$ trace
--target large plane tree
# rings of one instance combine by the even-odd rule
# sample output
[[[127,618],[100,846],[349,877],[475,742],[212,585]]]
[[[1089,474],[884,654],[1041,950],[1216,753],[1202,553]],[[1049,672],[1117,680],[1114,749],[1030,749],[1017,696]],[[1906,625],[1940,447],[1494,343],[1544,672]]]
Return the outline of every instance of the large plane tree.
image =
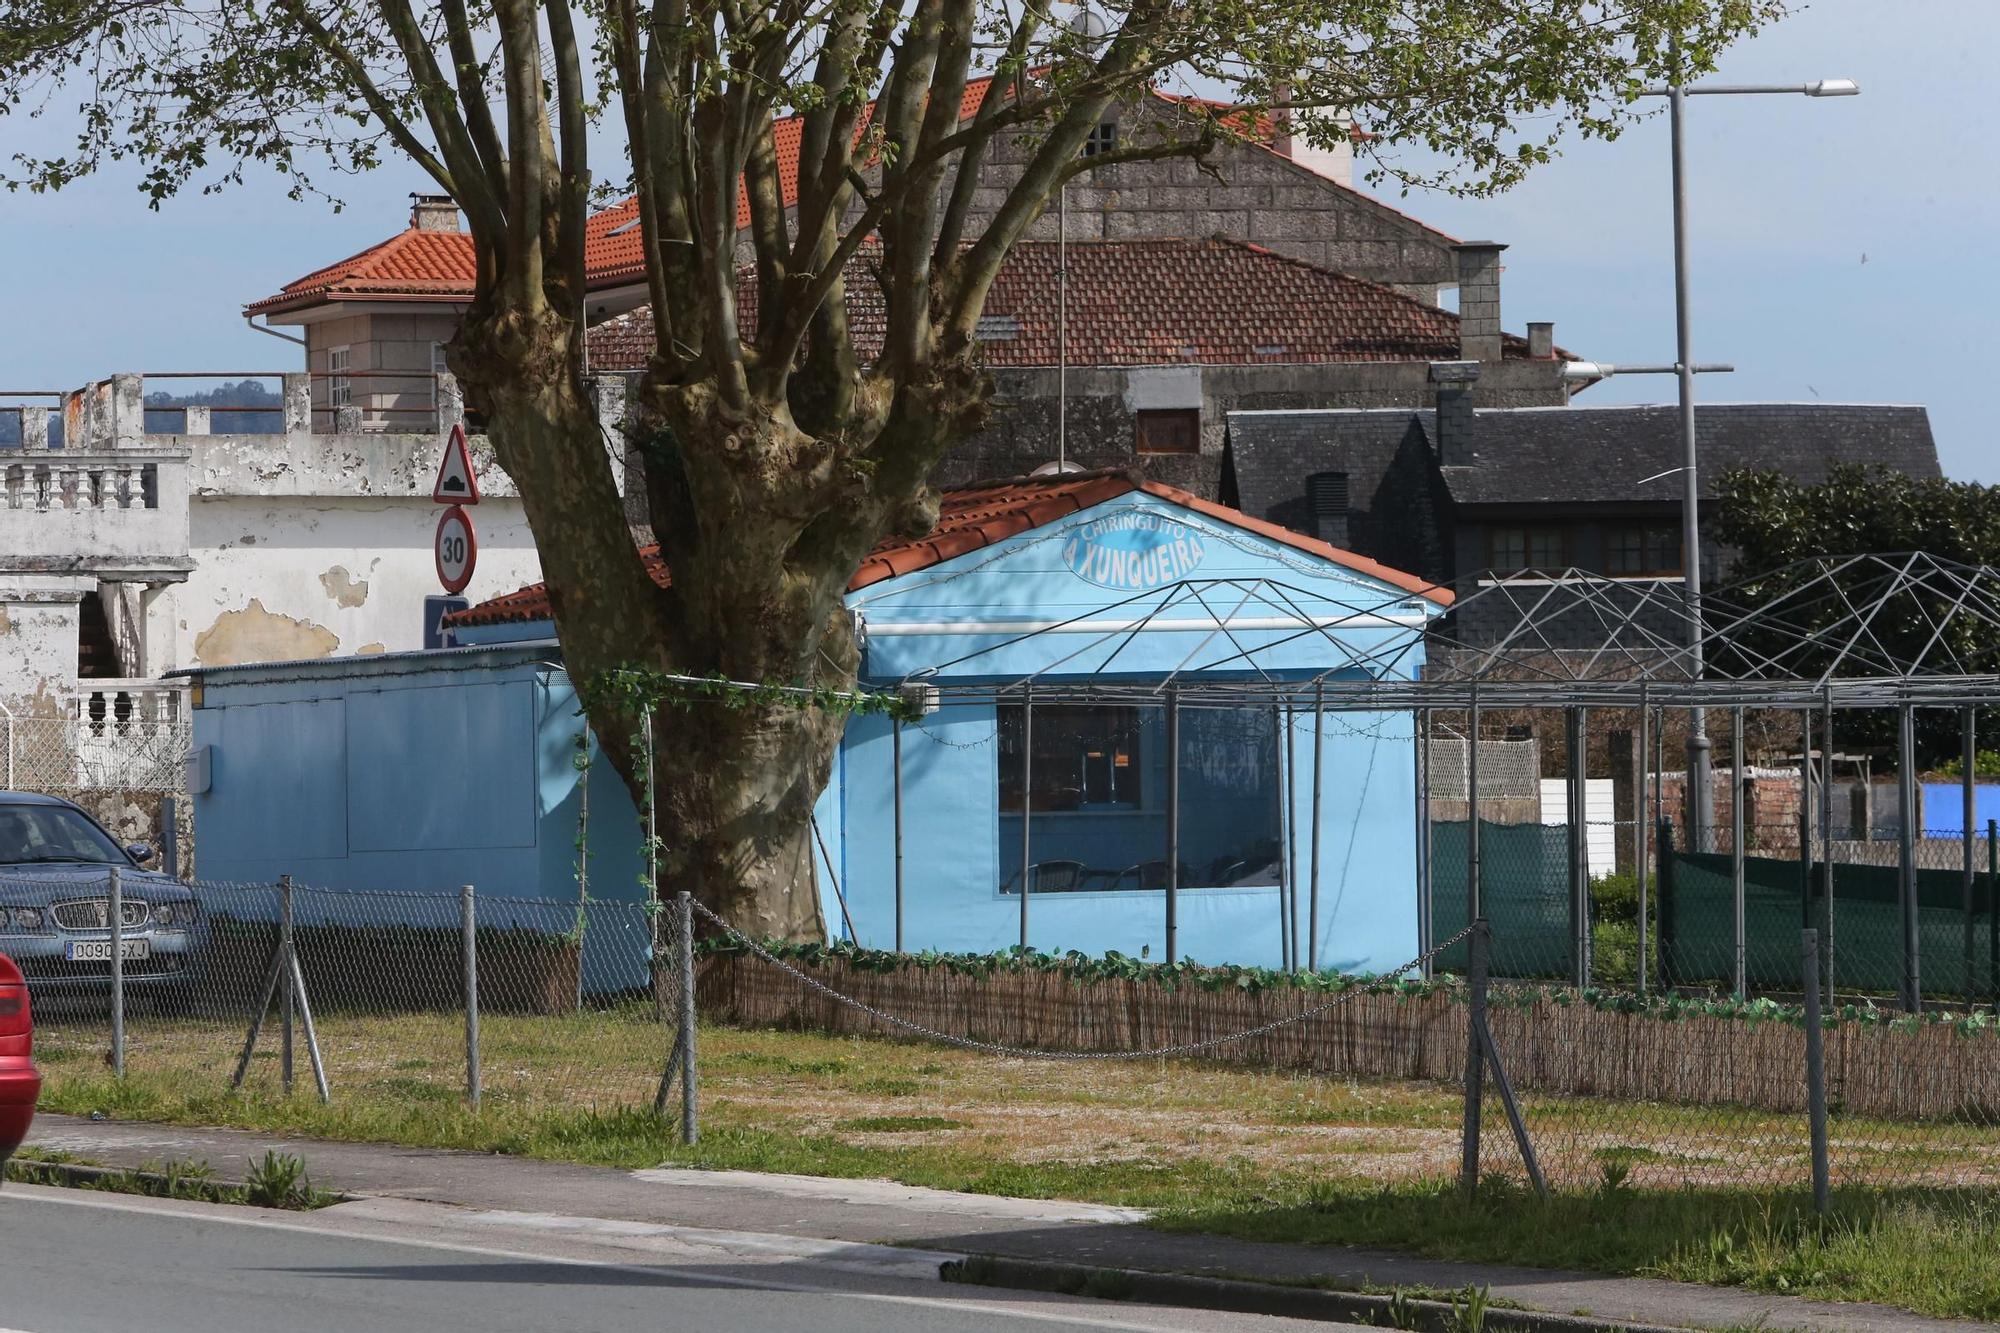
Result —
[[[13,187],[55,190],[114,161],[135,160],[154,200],[274,174],[299,193],[323,190],[324,174],[411,161],[463,209],[477,257],[477,293],[447,356],[525,502],[571,673],[583,683],[688,676],[838,690],[852,685],[858,661],[841,594],[866,552],[888,534],[921,535],[937,511],[927,479],[943,453],[984,421],[989,393],[973,331],[999,266],[1066,180],[1089,165],[1210,152],[1221,138],[1258,132],[1255,114],[1186,115],[1085,160],[1085,141],[1109,111],[1166,82],[1294,116],[1301,136],[1326,141],[1353,114],[1389,178],[1477,191],[1505,188],[1569,134],[1615,135],[1644,83],[1709,69],[1718,51],[1780,14],[1785,0],[1093,0],[1097,22],[1038,0],[14,0],[0,16],[0,110],[73,121],[74,144],[7,164]],[[691,888],[745,930],[789,937],[819,932],[807,823],[840,730],[839,712],[768,692],[676,710],[658,735],[648,794],[635,717],[662,688],[591,689],[589,718],[642,802],[656,794],[666,885]],[[583,375],[586,218],[598,201],[634,197],[657,349],[638,389],[647,509],[672,574],[658,587],[638,557]],[[881,290],[881,347],[864,354],[848,321],[843,282],[859,258]],[[774,124],[802,118],[795,192],[782,188]],[[995,91],[970,105],[967,82],[988,73]],[[1015,165],[991,165],[1003,139]]]

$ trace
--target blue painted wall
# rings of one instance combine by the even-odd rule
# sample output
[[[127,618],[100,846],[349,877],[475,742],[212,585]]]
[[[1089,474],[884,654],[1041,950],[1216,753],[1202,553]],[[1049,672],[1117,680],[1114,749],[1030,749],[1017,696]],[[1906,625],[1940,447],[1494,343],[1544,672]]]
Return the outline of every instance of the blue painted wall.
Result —
[[[543,650],[510,647],[316,661],[203,672],[203,703],[194,713],[195,743],[210,749],[210,788],[193,799],[202,880],[268,882],[289,873],[297,884],[337,889],[450,894],[470,882],[481,896],[481,924],[562,929],[577,895],[575,844],[582,793],[574,743],[582,726],[568,681]],[[642,842],[634,808],[619,776],[593,745],[590,772],[590,891],[593,898],[640,903]],[[586,929],[586,981],[594,986],[639,984],[643,979],[643,943],[610,935],[633,930],[634,914],[605,912]],[[410,924],[455,925],[457,909],[447,899],[419,904],[384,899],[367,909]],[[300,917],[311,920],[314,900],[305,896]],[[342,909],[350,920],[362,906],[350,900]]]
[[[282,872],[327,887],[448,890],[474,882],[492,922],[517,898],[523,923],[548,919],[527,900],[573,901],[578,792],[575,699],[539,624],[468,631],[486,644],[450,651],[206,671],[195,740],[212,748],[212,788],[195,800],[203,878],[267,880]],[[1177,679],[1416,678],[1422,664],[1421,627],[1438,608],[1360,572],[1137,491],[967,556],[849,594],[864,629],[863,682],[882,689],[914,677],[951,685],[1117,681],[1145,689]],[[1282,747],[1264,732],[1264,710],[1219,720],[1190,705],[1183,709],[1182,855],[1192,868],[1178,897],[1180,953],[1196,961],[1278,964],[1280,928],[1275,870],[1229,886],[1200,883],[1215,861],[1260,841],[1295,866],[1300,930],[1310,905],[1315,722],[1308,711],[1291,716]],[[1002,886],[1020,871],[1020,815],[1001,812],[999,714],[992,702],[954,702],[903,730],[905,942],[910,949],[995,950],[1018,941],[1020,897]],[[1318,953],[1322,967],[1384,971],[1417,953],[1415,747],[1406,714],[1328,714],[1322,723]],[[873,716],[850,723],[817,810],[821,894],[830,931],[884,948],[894,943],[893,724]],[[1141,796],[1136,809],[1037,814],[1031,832],[1035,862],[1068,858],[1112,872],[1164,857],[1162,713],[1146,709],[1139,746]],[[1035,948],[1164,957],[1164,891],[1102,888],[1031,896],[1029,941]],[[599,756],[591,766],[592,895],[638,902],[642,842],[623,784]],[[1231,725],[1259,738],[1229,759],[1234,779],[1205,776],[1188,740]],[[588,956],[596,981],[626,983],[608,960],[640,955],[600,941]]]
[[[1418,629],[1434,608],[1371,577],[1138,492],[984,550],[849,595],[866,628],[863,678],[881,688],[913,676],[942,684],[1121,679],[1134,682],[1268,676],[1299,679],[1344,667],[1342,675],[1415,678],[1423,659]],[[916,949],[993,951],[1019,942],[1020,897],[1000,887],[1019,874],[1020,815],[1000,811],[1000,745],[994,704],[955,703],[903,729],[905,946]],[[1414,737],[1406,714],[1328,714],[1322,723],[1318,954],[1322,967],[1386,971],[1417,953]],[[1212,887],[1199,882],[1210,858],[1189,850],[1230,845],[1227,830],[1248,820],[1275,833],[1278,815],[1256,808],[1264,792],[1286,802],[1283,845],[1297,872],[1299,929],[1310,916],[1314,718],[1307,712],[1291,717],[1285,756],[1254,800],[1207,801],[1186,755],[1201,721],[1183,707],[1182,849],[1195,874],[1177,896],[1180,954],[1196,961],[1276,965],[1280,960],[1280,895],[1275,885]],[[818,813],[861,944],[886,947],[894,941],[892,722],[867,717],[851,723]],[[1164,857],[1164,749],[1159,711],[1141,729],[1142,803],[1138,810],[1052,813],[1033,818],[1031,855],[1110,868]],[[1165,892],[1127,888],[1030,895],[1028,943],[1036,948],[1164,957]],[[1156,542],[1200,551],[1197,566],[1175,560],[1157,588],[1107,587],[1079,573],[1079,550],[1122,523],[1150,526]],[[823,889],[830,924],[842,920],[830,890]],[[1302,633],[1305,619],[1339,622]],[[1218,617],[1237,626],[1218,634]]]
[[[1933,836],[1958,835],[1963,833],[1963,791],[1960,783],[1927,783],[1922,786],[1924,832]],[[2000,784],[1974,783],[1975,833],[1984,835],[1989,821],[2000,820]]]

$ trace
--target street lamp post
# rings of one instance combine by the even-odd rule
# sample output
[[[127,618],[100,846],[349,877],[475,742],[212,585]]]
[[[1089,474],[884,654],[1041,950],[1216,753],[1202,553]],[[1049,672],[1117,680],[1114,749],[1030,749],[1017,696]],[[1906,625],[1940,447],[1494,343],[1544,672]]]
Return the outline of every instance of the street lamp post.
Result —
[[[1754,95],[1853,96],[1861,92],[1858,83],[1845,79],[1828,79],[1806,84],[1672,86],[1645,90],[1643,95],[1667,98],[1671,131],[1673,232],[1676,314],[1676,372],[1683,457],[1683,510],[1684,582],[1688,619],[1690,675],[1697,680],[1703,673],[1702,578],[1699,536],[1699,470],[1694,402],[1694,376],[1697,371],[1692,354],[1685,157],[1685,102],[1689,96]],[[1687,746],[1686,821],[1690,850],[1707,850],[1713,821],[1711,748],[1703,709],[1692,708]]]

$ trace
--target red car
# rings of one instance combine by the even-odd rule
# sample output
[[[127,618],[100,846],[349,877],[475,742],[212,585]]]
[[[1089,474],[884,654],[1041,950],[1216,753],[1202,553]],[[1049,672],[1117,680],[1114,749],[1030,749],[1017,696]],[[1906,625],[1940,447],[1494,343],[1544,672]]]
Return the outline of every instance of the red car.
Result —
[[[14,1153],[26,1137],[41,1086],[41,1079],[32,1061],[32,1023],[29,994],[21,972],[11,959],[0,953],[0,1164]]]

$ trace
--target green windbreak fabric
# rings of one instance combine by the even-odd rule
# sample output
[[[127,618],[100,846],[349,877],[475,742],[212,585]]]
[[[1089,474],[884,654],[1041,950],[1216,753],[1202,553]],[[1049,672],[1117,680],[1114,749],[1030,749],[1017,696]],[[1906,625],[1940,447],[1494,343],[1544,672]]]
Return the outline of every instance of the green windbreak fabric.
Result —
[[[1565,826],[1503,825],[1481,821],[1481,903],[1493,931],[1493,974],[1506,978],[1562,977],[1572,973],[1568,830]],[[1467,925],[1468,872],[1467,867],[1468,825],[1467,821],[1431,823],[1433,940],[1448,939]],[[1463,941],[1440,956],[1436,969],[1463,973],[1469,958]]]
[[[1658,896],[1662,979],[1678,985],[1730,984],[1733,977],[1734,937],[1732,871],[1730,855],[1674,852],[1666,858]],[[1972,900],[1969,972],[1963,874],[1958,870],[1918,870],[1919,976],[1923,991],[1934,995],[1987,997],[1993,990],[1994,888],[1990,875],[1976,874]],[[1902,936],[1897,867],[1839,864],[1833,867],[1833,983],[1840,991],[1896,994],[1902,973]],[[1745,945],[1747,978],[1752,989],[1791,989],[1802,985],[1799,942],[1802,925],[1824,928],[1824,910],[1816,884],[1809,895],[1800,861],[1745,857]]]

